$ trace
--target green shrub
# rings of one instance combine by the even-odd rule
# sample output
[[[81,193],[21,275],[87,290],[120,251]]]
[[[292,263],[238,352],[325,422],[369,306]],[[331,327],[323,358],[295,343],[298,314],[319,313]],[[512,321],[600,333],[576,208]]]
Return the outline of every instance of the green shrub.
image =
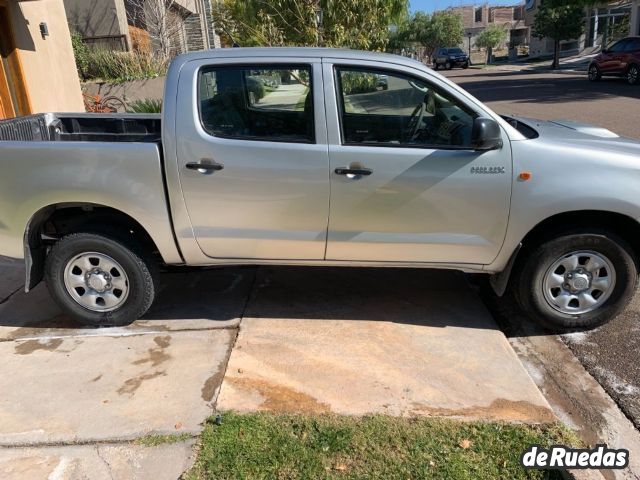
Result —
[[[255,101],[257,101],[264,97],[266,93],[265,88],[264,82],[260,79],[255,77],[247,77],[246,79],[247,87],[248,91],[254,94]]]
[[[127,112],[132,113],[161,113],[162,107],[162,100],[158,99],[151,99],[147,98],[134,101],[129,104],[127,108]]]
[[[71,35],[72,45],[74,55],[76,63],[77,70],[79,75],[81,79],[85,80],[89,62],[89,56],[90,52],[88,48],[84,42],[81,34],[77,32],[73,32]]]
[[[137,52],[119,52],[103,50],[89,50],[87,57],[87,65],[84,77],[86,79],[100,79],[111,82],[117,83],[132,80],[152,78],[165,75],[167,70],[167,63],[147,53]]]
[[[367,93],[376,91],[378,77],[374,74],[362,72],[341,72],[341,78],[342,88],[345,95],[350,95],[354,94]]]

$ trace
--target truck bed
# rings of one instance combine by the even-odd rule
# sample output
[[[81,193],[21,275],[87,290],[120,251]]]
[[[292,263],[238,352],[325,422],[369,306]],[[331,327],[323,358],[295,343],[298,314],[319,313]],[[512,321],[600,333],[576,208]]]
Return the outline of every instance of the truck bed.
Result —
[[[73,113],[42,113],[0,121],[0,141],[80,141],[113,142],[159,142],[161,138],[161,116],[157,114],[95,114]]]

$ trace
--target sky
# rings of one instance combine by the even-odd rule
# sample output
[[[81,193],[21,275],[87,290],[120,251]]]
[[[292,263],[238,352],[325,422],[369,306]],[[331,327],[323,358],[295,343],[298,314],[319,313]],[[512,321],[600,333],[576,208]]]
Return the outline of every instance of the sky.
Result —
[[[490,5],[512,5],[520,3],[518,0],[490,0],[486,1],[480,0],[410,0],[410,12],[421,11],[432,12],[436,10],[442,10],[450,6],[457,6],[474,4],[478,6],[487,3]]]

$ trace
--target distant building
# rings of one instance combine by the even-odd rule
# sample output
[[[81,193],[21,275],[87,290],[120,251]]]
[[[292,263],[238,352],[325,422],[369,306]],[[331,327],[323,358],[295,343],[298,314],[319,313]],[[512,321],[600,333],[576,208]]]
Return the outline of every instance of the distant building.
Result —
[[[211,0],[64,0],[69,25],[72,30],[81,34],[85,43],[90,46],[112,50],[128,51],[134,49],[145,49],[154,44],[149,37],[149,29],[145,17],[145,11],[160,8],[166,9],[166,17],[172,26],[169,33],[172,53],[177,54],[193,51],[220,47],[220,41],[215,32],[211,10]]]
[[[640,0],[618,0],[616,1],[604,2],[596,6],[585,8],[584,15],[585,26],[583,35],[579,38],[562,41],[560,45],[561,55],[577,54],[583,52],[597,51],[614,41],[629,35],[640,35]],[[539,39],[532,33],[530,47],[530,56],[537,56],[552,55],[554,48],[554,40],[546,38]],[[535,16],[543,0],[527,0],[525,7],[525,24],[531,27],[534,22]]]
[[[512,48],[529,43],[529,34],[530,30],[524,21],[524,5],[502,6],[491,6],[486,4],[478,6],[474,5],[469,5],[457,7],[451,7],[447,10],[461,16],[465,34],[465,49],[470,47],[474,50],[476,37],[488,26],[497,25],[503,26],[507,31],[507,35],[506,44]]]
[[[71,41],[62,0],[32,1],[0,0],[0,119],[49,111],[84,111],[83,100],[75,63]]]

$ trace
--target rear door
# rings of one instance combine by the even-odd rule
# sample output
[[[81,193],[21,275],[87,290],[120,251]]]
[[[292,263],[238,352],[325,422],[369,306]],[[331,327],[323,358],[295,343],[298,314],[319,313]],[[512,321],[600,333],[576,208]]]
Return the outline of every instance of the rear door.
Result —
[[[322,78],[319,61],[306,58],[287,58],[280,61],[266,61],[261,58],[200,60],[187,63],[181,72],[178,91],[177,154],[181,188],[195,238],[203,253],[210,257],[229,259],[259,259],[322,260],[325,251],[329,196],[328,161]]]
[[[385,68],[374,62],[325,59],[323,67],[325,81],[329,143],[331,190],[330,218],[326,260],[489,264],[495,258],[501,247],[506,230],[510,201],[512,172],[510,143],[503,131],[504,145],[500,150],[477,152],[470,147],[471,126],[477,113],[462,100],[447,92],[443,85],[437,85],[422,72],[405,67],[401,69]],[[375,89],[375,76],[381,74],[388,76],[388,90]]]
[[[603,59],[601,63],[601,69],[603,73],[614,74],[618,74],[623,73],[623,68],[624,50],[627,42],[626,38],[616,43],[603,55]]]

